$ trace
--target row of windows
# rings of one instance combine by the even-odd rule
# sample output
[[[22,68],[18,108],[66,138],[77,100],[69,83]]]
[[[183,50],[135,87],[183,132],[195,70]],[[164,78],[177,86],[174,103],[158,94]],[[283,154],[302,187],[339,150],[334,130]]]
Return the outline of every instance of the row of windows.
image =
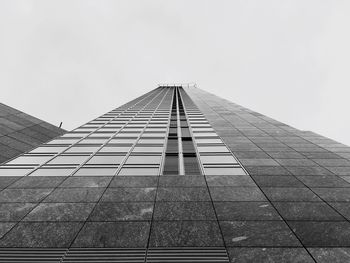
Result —
[[[125,113],[121,111],[114,111],[98,118],[63,136],[35,149],[29,153],[10,162],[0,168],[0,174],[12,174],[24,175],[38,168],[30,175],[72,175],[98,175],[160,175],[162,164],[166,137],[169,120],[170,110],[163,110],[162,113],[147,110],[142,115],[142,107],[139,111],[129,111]],[[191,132],[200,163],[205,174],[246,174],[240,166],[237,161],[201,113],[192,106],[186,113]],[[167,96],[168,109],[171,103],[171,97]],[[189,155],[183,158],[194,158]],[[141,117],[135,122],[136,116]],[[158,105],[162,100],[156,100]],[[90,133],[97,129],[98,132]],[[155,117],[156,112],[160,113]]]

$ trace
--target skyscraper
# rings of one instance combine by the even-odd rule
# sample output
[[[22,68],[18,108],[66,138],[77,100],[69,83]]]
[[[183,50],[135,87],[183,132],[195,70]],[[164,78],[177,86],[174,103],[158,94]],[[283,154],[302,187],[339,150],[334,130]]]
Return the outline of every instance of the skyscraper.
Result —
[[[71,131],[5,164],[0,167],[0,221],[0,258],[8,262],[14,258],[38,262],[41,256],[49,262],[325,262],[336,260],[349,260],[350,230],[348,203],[350,199],[350,148],[314,133],[301,131],[191,86],[162,86]]]

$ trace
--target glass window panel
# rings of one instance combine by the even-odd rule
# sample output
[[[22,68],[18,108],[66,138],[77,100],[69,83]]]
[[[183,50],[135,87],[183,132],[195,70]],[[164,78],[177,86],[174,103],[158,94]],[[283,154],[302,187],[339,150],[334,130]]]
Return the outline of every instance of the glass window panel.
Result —
[[[126,176],[129,175],[133,176],[131,175],[150,176],[157,176],[159,172],[159,168],[139,167],[141,168],[122,168],[118,175]]]
[[[143,144],[162,144],[164,143],[164,139],[140,139],[138,142],[138,143]]]
[[[112,139],[108,142],[111,143],[121,144],[128,143],[133,144],[138,139],[136,138],[120,138],[118,139]]]
[[[133,152],[147,152],[145,153],[152,152],[161,152],[163,151],[163,147],[135,147],[133,150]]]
[[[105,168],[86,168],[82,167],[73,175],[76,176],[111,176],[115,175],[117,168],[118,167],[110,168],[111,167]]]
[[[212,156],[201,155],[200,158],[201,162],[205,164],[206,163],[222,163],[229,164],[237,163],[236,159],[231,155],[210,155]]]
[[[107,147],[103,147],[99,152],[128,152],[130,150],[131,146],[124,147],[120,146],[114,146],[116,147],[110,146],[112,147],[105,146]]]
[[[121,130],[124,132],[140,132],[144,129],[142,128],[125,128]]]
[[[58,153],[63,151],[67,149],[69,147],[63,146],[56,146],[54,147],[39,147],[31,151],[30,153]]]
[[[160,164],[161,160],[161,156],[159,155],[154,155],[150,156],[146,155],[141,156],[137,156],[133,155],[135,156],[129,156],[129,157],[126,162],[126,164]]]
[[[94,146],[82,147],[74,147],[74,146],[72,147],[65,152],[72,153],[84,152],[89,153],[97,151],[100,147],[101,146],[96,146],[92,147]]]
[[[78,128],[73,131],[75,132],[79,132],[88,133],[96,130],[96,128],[89,128],[85,127],[83,128]]]
[[[23,176],[27,174],[28,173],[34,169],[27,169],[29,168],[23,169],[19,169],[15,168],[11,169],[7,168],[0,168],[0,176]]]
[[[211,132],[207,132],[203,133],[205,132],[202,132],[198,133],[194,133],[192,134],[196,137],[217,137],[217,134],[215,132],[209,133]]]
[[[89,138],[96,138],[100,137],[103,138],[101,137],[107,138],[111,137],[114,133],[94,133],[90,135],[89,134]]]
[[[86,163],[89,164],[120,164],[125,157],[126,156],[114,155],[95,155]]]
[[[69,155],[61,156],[63,155],[59,156],[58,156],[49,162],[48,164],[80,164],[87,160],[89,157],[90,156],[85,156]]]
[[[204,168],[205,175],[244,175],[246,174],[242,168],[221,167],[211,167],[209,168]]]
[[[49,142],[47,143],[49,144],[72,144],[78,142],[79,139],[55,139],[57,140],[53,140]]]
[[[139,133],[118,133],[118,134],[114,136],[116,137],[138,137],[139,135]]]
[[[107,128],[108,128],[113,129],[114,131],[114,129],[119,130],[119,128],[123,127],[122,126],[117,124],[108,124],[105,126],[103,127],[107,127],[106,128],[102,128],[99,130],[103,131],[106,130],[107,132]]]
[[[73,172],[75,168],[40,168],[29,175],[31,176],[68,176]]]
[[[108,133],[112,132],[112,133],[117,131],[120,130],[114,127],[109,127],[108,125],[108,128],[102,128],[97,131],[102,132],[108,132]],[[106,125],[105,127],[107,127]]]
[[[105,143],[108,139],[90,139],[86,138],[88,139],[83,139],[83,140],[78,143],[80,144],[101,144]]]
[[[166,130],[166,128],[147,128],[146,127],[145,132],[165,132]]]
[[[198,123],[191,123],[191,126],[195,128],[196,127],[212,127],[208,124]]]
[[[50,156],[46,156],[42,155],[38,156],[34,155],[24,155],[26,156],[21,156],[7,163],[8,164],[42,164],[44,163],[53,157],[52,155]]]
[[[192,131],[195,132],[209,132],[214,131],[213,128],[192,128]]]
[[[84,137],[88,135],[88,133],[74,133],[70,132],[72,133],[67,133],[61,136],[62,137],[69,137],[80,138]]]
[[[167,126],[165,125],[167,124],[151,124],[153,123],[150,124],[146,127],[151,128],[151,127],[154,128],[165,128],[165,130]]]
[[[226,146],[204,146],[202,147],[198,147],[199,152],[229,152]]]
[[[165,133],[143,133],[141,137],[142,138],[157,137],[165,137]]]

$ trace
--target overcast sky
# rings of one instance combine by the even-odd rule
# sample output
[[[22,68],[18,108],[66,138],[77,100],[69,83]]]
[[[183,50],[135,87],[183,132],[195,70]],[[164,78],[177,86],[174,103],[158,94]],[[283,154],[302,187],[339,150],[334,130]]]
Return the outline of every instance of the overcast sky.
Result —
[[[154,1],[144,0],[91,1],[57,0],[30,1],[0,0],[0,101],[56,125],[63,121],[63,128],[70,130],[156,87],[158,83],[195,82],[200,88],[226,98],[236,103],[303,130],[311,130],[350,145],[350,32],[350,0],[255,0],[215,0],[211,1],[199,0]]]

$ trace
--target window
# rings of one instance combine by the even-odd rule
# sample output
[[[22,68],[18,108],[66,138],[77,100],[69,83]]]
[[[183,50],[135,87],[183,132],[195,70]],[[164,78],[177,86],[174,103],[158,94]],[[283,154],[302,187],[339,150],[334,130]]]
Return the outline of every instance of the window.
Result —
[[[79,139],[72,139],[66,138],[68,139],[56,139],[49,142],[47,143],[50,144],[72,144],[78,142]]]
[[[126,162],[126,164],[160,164],[161,160],[161,155],[141,155],[143,156],[137,155],[133,155],[129,156]]]
[[[62,155],[58,156],[49,162],[48,164],[80,164],[87,160],[90,157],[87,155]]]
[[[217,137],[217,134],[214,132],[196,132],[198,133],[193,133],[194,137]]]
[[[39,147],[31,151],[30,153],[58,153],[63,151],[67,149],[69,147],[63,146],[56,146],[52,147],[46,146],[48,147],[43,146],[41,147]]]
[[[125,157],[124,155],[95,155],[86,163],[89,164],[120,164]]]
[[[89,138],[109,138],[115,133],[93,133],[89,135]]]
[[[46,162],[54,156],[52,155],[23,155],[7,163],[8,164],[33,164],[31,165],[39,164],[37,165],[42,164]]]
[[[202,138],[198,138],[195,140],[197,143],[210,144],[215,144],[213,143],[219,144],[217,143],[222,143],[221,139],[217,138],[208,139]]]
[[[214,131],[213,128],[193,128],[192,126],[192,131],[195,132],[209,132]]]
[[[164,142],[164,138],[159,139],[157,138],[153,139],[141,139],[137,142],[140,144],[163,144]]]
[[[111,144],[126,144],[124,143],[130,144],[134,144],[137,139],[138,138],[120,138],[116,139],[112,139],[108,142]]]
[[[163,147],[148,147],[136,146],[133,150],[133,152],[147,152],[145,153],[152,152],[159,152],[159,153],[163,151]]]
[[[89,133],[88,132],[84,133],[79,133],[69,132],[71,133],[67,133],[61,136],[62,137],[68,137],[81,138],[87,136]]]
[[[80,144],[101,144],[105,143],[108,139],[94,139],[87,137],[89,138],[83,139],[83,140],[78,143]]]
[[[128,152],[130,150],[131,146],[132,145],[128,146],[108,146],[108,145],[104,147],[98,152],[107,152],[105,153],[109,152],[113,153],[114,152],[118,153],[119,152]]]
[[[78,170],[74,175],[75,176],[111,176],[115,175],[116,171],[117,171],[117,167],[90,167],[84,166]]]
[[[165,137],[166,134],[164,133],[143,133],[141,137],[142,138],[157,137]]]
[[[96,151],[101,147],[99,146],[88,146],[86,147],[82,146],[78,147],[80,146],[74,146],[72,147],[65,152],[70,153],[91,153]]]
[[[138,137],[139,135],[139,133],[119,133],[114,136],[116,137]]]
[[[27,174],[34,169],[32,168],[5,168],[1,167],[0,170],[0,176],[23,176]]]

